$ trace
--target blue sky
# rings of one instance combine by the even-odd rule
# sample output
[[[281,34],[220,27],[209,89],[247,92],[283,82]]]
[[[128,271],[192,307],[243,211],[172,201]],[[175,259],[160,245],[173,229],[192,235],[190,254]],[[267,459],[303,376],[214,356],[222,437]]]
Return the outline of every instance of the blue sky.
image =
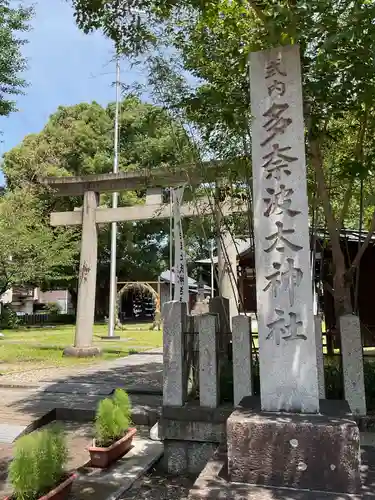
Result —
[[[71,105],[81,102],[95,101],[104,104],[114,100],[115,90],[112,85],[115,79],[115,69],[112,60],[114,55],[113,44],[98,32],[91,35],[86,35],[79,31],[75,24],[72,9],[65,0],[23,0],[25,5],[35,5],[36,14],[32,22],[33,29],[27,36],[29,42],[22,50],[28,61],[29,67],[24,76],[30,85],[26,90],[26,95],[17,97],[19,111],[6,118],[0,118],[0,129],[2,133],[0,147],[0,155],[20,143],[25,135],[40,131],[48,120],[49,115],[55,111],[59,105]],[[125,62],[121,62],[121,81],[128,84],[135,82],[144,83],[145,79],[140,69],[133,69]],[[0,173],[0,184],[4,182]]]

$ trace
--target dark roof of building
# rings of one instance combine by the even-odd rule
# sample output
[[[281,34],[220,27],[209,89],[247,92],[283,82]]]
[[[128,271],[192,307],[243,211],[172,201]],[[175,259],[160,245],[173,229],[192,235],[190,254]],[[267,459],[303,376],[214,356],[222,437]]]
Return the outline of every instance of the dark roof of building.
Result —
[[[162,283],[168,283],[172,282],[174,285],[176,281],[176,277],[174,271],[167,270],[163,272],[162,272],[159,278]],[[193,291],[197,291],[198,287],[198,282],[192,278],[188,276],[188,282],[189,290]],[[210,291],[211,289],[208,285],[204,285],[205,290]]]
[[[368,234],[367,230],[360,231],[355,229],[342,229],[340,232],[341,239],[354,243],[359,241],[362,242],[365,240]],[[252,249],[253,242],[253,238],[236,238],[235,241],[237,252],[238,257],[242,257],[248,252]],[[325,240],[330,239],[327,230],[323,229],[317,229],[315,233],[318,240]],[[217,264],[218,260],[216,254],[213,259],[209,258],[197,260],[196,263],[201,264],[209,264],[213,261],[214,264]],[[375,242],[375,234],[373,234],[371,238],[372,241]]]

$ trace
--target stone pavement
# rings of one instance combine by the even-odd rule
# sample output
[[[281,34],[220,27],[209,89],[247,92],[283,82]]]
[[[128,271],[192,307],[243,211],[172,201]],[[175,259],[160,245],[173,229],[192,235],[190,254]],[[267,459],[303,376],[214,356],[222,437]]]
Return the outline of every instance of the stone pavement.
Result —
[[[75,384],[89,383],[102,386],[112,387],[112,385],[125,387],[134,392],[148,389],[158,394],[162,394],[163,360],[162,349],[155,349],[142,353],[136,354],[110,361],[103,361],[102,363],[76,369],[70,368],[66,375],[54,377],[46,378],[43,382],[47,384],[52,383],[77,383]]]
[[[0,449],[6,439],[1,440],[1,435],[15,433],[23,428],[25,432],[33,428],[38,421],[58,408],[61,418],[69,419],[66,412],[81,410],[93,413],[99,401],[108,395],[117,387],[121,387],[127,390],[130,394],[135,414],[153,410],[157,412],[161,404],[162,386],[162,355],[160,349],[142,354],[137,354],[111,361],[104,361],[93,366],[65,369],[50,374],[50,379],[45,378],[37,384],[12,386],[10,381],[0,386],[0,398],[2,402],[0,409]],[[50,419],[56,417],[50,414]],[[141,422],[147,425],[150,422]]]
[[[80,366],[59,367],[53,366],[41,368],[34,368],[30,370],[23,370],[19,372],[14,372],[0,376],[0,388],[3,386],[15,385],[26,386],[31,385],[36,386],[41,383],[56,381],[61,381],[73,377],[81,378],[94,373],[96,380],[104,375],[111,375],[112,379],[118,368],[129,366],[139,366],[141,371],[145,371],[141,367],[146,364],[153,365],[154,363],[162,365],[162,350],[163,349],[159,348],[132,355],[114,360],[95,362],[90,365]],[[148,378],[146,375],[146,383],[150,381],[154,382],[154,378],[151,374]],[[158,379],[161,387],[161,375]]]

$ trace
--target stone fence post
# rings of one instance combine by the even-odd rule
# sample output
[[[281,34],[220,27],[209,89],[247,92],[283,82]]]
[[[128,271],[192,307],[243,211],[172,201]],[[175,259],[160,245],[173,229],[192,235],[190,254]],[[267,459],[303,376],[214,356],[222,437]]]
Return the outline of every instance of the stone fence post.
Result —
[[[200,405],[204,407],[216,408],[219,404],[219,378],[217,344],[216,330],[218,321],[217,316],[213,314],[206,314],[196,318],[198,322],[199,342],[199,383]]]
[[[186,398],[184,379],[185,372],[184,367],[184,337],[187,319],[187,304],[176,301],[172,301],[164,304],[163,311],[163,318],[164,322],[163,333],[163,406],[183,406]]]
[[[244,397],[253,395],[252,378],[252,355],[251,332],[251,318],[244,315],[234,316],[232,323],[232,335],[233,357],[233,381],[234,405],[237,406]]]
[[[345,315],[340,317],[341,346],[342,352],[343,373],[345,398],[349,405],[352,412],[356,415],[366,415],[366,403],[364,377],[363,349],[361,335],[360,321],[358,316],[354,315]]]
[[[322,339],[322,315],[318,314],[314,316],[314,323],[316,344],[317,360],[318,381],[319,395],[319,399],[325,399],[325,382],[324,359]]]

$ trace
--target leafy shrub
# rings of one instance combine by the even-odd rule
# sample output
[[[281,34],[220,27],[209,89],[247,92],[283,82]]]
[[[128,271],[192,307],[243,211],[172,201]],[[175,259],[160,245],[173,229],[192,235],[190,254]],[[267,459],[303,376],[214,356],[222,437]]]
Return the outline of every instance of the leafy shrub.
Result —
[[[118,439],[124,436],[130,425],[131,405],[128,395],[124,390],[117,389],[112,399],[106,398],[99,403],[95,420],[95,433],[96,445],[99,446],[105,447],[109,446]]]
[[[113,397],[113,401],[116,406],[120,409],[123,415],[126,419],[128,423],[127,428],[128,428],[131,423],[131,402],[129,396],[127,392],[121,389],[116,389]]]
[[[8,305],[4,305],[3,307],[2,305],[2,310],[0,320],[0,328],[7,329],[15,329],[19,327],[21,319],[17,315]]]
[[[61,313],[61,307],[58,303],[54,302],[50,302],[46,304],[45,311],[50,314],[53,315],[57,315]]]
[[[327,399],[331,399],[338,400],[344,399],[344,391],[342,374],[341,370],[340,357],[338,356],[331,357],[325,356],[324,359],[325,384],[326,394]]]
[[[68,452],[64,434],[60,427],[56,426],[51,428],[42,430],[23,437],[17,441],[13,460],[10,465],[9,472],[9,478],[13,488],[15,500],[34,500],[45,494],[59,484],[64,477],[65,467],[68,457]]]

